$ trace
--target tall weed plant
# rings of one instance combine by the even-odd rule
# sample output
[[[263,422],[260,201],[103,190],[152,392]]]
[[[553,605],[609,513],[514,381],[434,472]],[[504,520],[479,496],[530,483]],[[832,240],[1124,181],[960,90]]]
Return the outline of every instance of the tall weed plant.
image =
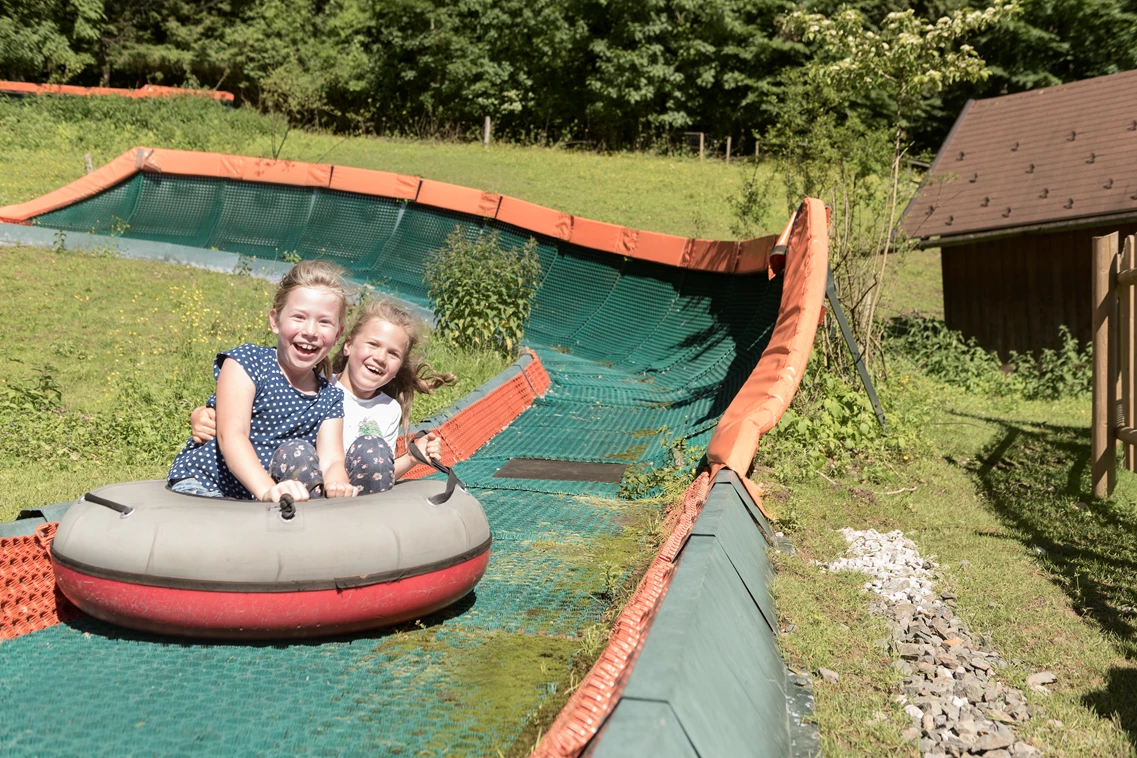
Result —
[[[1003,396],[1010,395],[1029,400],[1045,399],[1052,400],[1084,395],[1090,392],[1092,379],[1092,357],[1090,345],[1081,346],[1066,326],[1060,326],[1059,339],[1061,344],[1057,349],[1047,348],[1035,355],[1012,352],[1005,365],[995,352],[986,350],[959,332],[950,330],[942,320],[921,316],[902,316],[891,319],[884,332],[889,349],[915,363],[928,376],[969,391]]]
[[[458,227],[446,240],[445,245],[428,259],[424,274],[432,307],[436,317],[436,335],[460,347],[478,350],[490,350],[506,356],[515,354],[521,343],[539,282],[540,270],[536,240],[532,238],[520,247],[504,247],[496,231],[483,232],[473,239],[466,238]]]
[[[814,351],[793,401],[775,428],[762,438],[754,461],[755,467],[776,481],[791,482],[806,478],[818,471],[831,475],[850,475],[873,483],[895,480],[898,468],[918,455],[921,449],[917,429],[924,414],[924,398],[913,397],[913,389],[906,381],[884,382],[876,387],[889,410],[887,430],[880,426],[863,387],[841,374],[827,371],[821,351]]]

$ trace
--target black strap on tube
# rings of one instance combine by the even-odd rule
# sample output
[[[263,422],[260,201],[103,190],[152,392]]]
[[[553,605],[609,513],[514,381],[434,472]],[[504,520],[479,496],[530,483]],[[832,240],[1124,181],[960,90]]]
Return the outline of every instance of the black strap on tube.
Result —
[[[434,459],[427,456],[415,445],[414,441],[427,435],[427,431],[419,431],[411,439],[407,446],[408,452],[420,463],[430,466],[447,475],[447,484],[445,490],[442,494],[428,497],[428,501],[436,506],[448,501],[453,494],[456,488],[467,489],[451,468]]]
[[[84,497],[84,500],[100,505],[120,513],[123,518],[133,514],[134,508],[115,502],[91,493],[87,493]]]

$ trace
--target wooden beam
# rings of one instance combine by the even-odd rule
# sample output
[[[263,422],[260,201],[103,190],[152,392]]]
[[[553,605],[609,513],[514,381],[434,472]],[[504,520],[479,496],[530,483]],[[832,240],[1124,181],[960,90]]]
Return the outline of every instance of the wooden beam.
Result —
[[[1127,265],[1123,260],[1121,264],[1121,269],[1117,276],[1117,287],[1127,287],[1137,285],[1137,268]]]
[[[1091,462],[1092,490],[1095,498],[1106,498],[1112,493],[1116,475],[1116,450],[1114,425],[1111,420],[1115,410],[1111,403],[1115,385],[1110,372],[1110,332],[1113,306],[1116,302],[1113,278],[1119,236],[1116,232],[1103,237],[1094,237],[1092,243],[1093,354],[1091,440],[1092,455]]]
[[[1132,287],[1118,288],[1120,318],[1119,323],[1120,387],[1118,396],[1121,401],[1121,423],[1128,425],[1137,424],[1137,394],[1134,347],[1135,329],[1135,318],[1137,318],[1137,291]],[[1137,263],[1137,237],[1130,235],[1125,239],[1119,266],[1122,270],[1118,275],[1119,286],[1122,274],[1135,271],[1134,267]],[[1123,448],[1125,469],[1132,472],[1137,471],[1137,445],[1134,440],[1126,440]]]

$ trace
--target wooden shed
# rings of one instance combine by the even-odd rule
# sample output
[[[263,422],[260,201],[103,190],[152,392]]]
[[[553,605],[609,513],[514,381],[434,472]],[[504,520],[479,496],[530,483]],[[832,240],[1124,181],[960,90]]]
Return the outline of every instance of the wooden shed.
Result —
[[[1137,74],[1136,70],[1038,90],[966,103],[905,215],[904,229],[925,248],[941,247],[945,323],[1005,357],[1011,350],[1026,352],[1059,345],[1059,325],[1065,325],[1084,343],[1091,337],[1091,237],[1118,231],[1124,235],[1137,233]]]

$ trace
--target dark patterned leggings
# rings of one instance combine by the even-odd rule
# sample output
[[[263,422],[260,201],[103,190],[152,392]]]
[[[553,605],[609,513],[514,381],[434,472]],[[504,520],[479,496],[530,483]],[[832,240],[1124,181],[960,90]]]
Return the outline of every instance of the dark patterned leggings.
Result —
[[[359,494],[373,494],[391,489],[394,484],[394,454],[387,442],[380,437],[369,435],[357,438],[348,449],[345,463],[350,484],[362,487]],[[275,453],[270,464],[269,473],[274,481],[297,480],[309,487],[322,477],[315,448],[305,440],[291,440],[284,443]]]

